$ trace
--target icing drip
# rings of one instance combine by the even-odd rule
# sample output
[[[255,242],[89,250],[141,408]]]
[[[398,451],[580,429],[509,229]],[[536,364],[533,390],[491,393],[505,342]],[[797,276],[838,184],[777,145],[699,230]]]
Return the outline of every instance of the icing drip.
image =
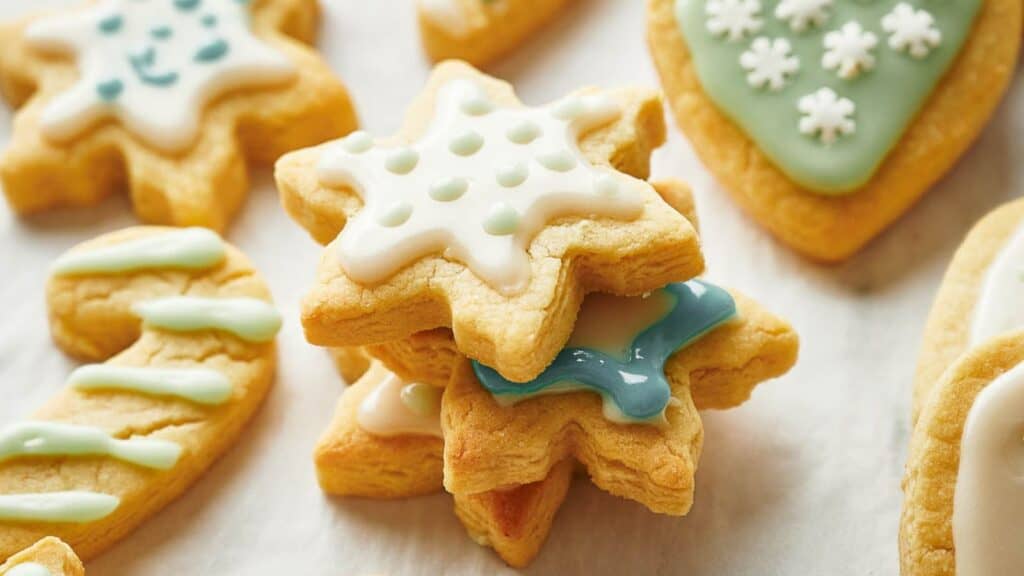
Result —
[[[225,245],[216,233],[203,228],[187,228],[158,235],[145,237],[113,245],[87,250],[73,251],[58,258],[52,268],[53,273],[60,275],[107,274],[166,268],[192,270],[208,269],[223,261],[225,254]]]
[[[409,384],[404,382],[397,376],[378,366],[374,376],[380,379],[374,388],[364,399],[357,412],[357,421],[359,426],[371,434],[385,437],[407,435],[412,435],[442,437],[440,422],[440,409],[441,389],[421,384]]]
[[[169,396],[179,398],[202,405],[221,405],[230,399],[232,392],[232,385],[226,377],[216,371],[205,369],[180,369],[120,366],[107,364],[86,365],[77,369],[70,375],[68,383],[73,387],[84,391],[105,390],[122,390],[157,396]]]
[[[569,344],[537,379],[527,383],[510,382],[493,369],[474,362],[474,370],[481,383],[501,403],[516,403],[539,395],[585,390],[602,394],[605,417],[613,421],[627,423],[639,422],[656,423],[664,422],[664,412],[673,397],[664,373],[665,362],[679,350],[736,316],[735,302],[726,290],[701,281],[671,284],[646,298],[620,298],[602,295],[592,306],[585,305],[577,322],[581,334],[573,334]],[[602,341],[596,336],[602,328],[610,332]],[[626,350],[621,349],[624,338],[630,339]]]
[[[320,159],[319,177],[326,186],[351,186],[364,200],[364,208],[348,222],[333,247],[345,272],[352,280],[366,285],[382,282],[416,259],[439,253],[466,264],[478,278],[505,294],[519,294],[529,283],[531,270],[526,248],[549,221],[566,216],[631,220],[642,215],[644,183],[607,167],[591,165],[578,148],[580,134],[616,119],[620,113],[617,103],[601,95],[571,96],[546,108],[498,108],[477,83],[466,79],[448,82],[438,93],[437,117],[427,135],[407,149],[368,148],[365,134],[352,135],[329,148]]]
[[[42,565],[34,562],[27,562],[15,566],[6,572],[6,576],[53,576],[49,569]]]
[[[281,327],[282,319],[276,309],[270,304],[262,300],[251,298],[221,298],[172,297],[137,303],[132,309],[149,326],[179,332],[189,332],[207,330],[223,330],[249,342],[270,342]]]
[[[1024,516],[1024,365],[1019,365],[992,382],[979,393],[968,415],[961,442],[960,462],[954,498],[953,529],[957,576],[980,576],[1024,574],[1024,550],[1014,536],[1019,532]]]
[[[163,440],[144,438],[117,439],[97,428],[50,422],[26,422],[12,425],[0,431],[0,462],[23,456],[108,456],[143,467],[164,470],[172,468],[180,457],[182,449],[178,444]]]
[[[102,519],[112,513],[120,504],[119,498],[106,494],[83,491],[67,491],[60,492],[25,494],[10,494],[0,495],[0,521],[19,522],[75,523],[83,524]]]
[[[1024,226],[1022,226],[1001,251],[987,272],[979,294],[972,324],[970,338],[971,345],[978,345],[1001,333],[1014,330],[1024,329]]]
[[[73,140],[101,119],[114,117],[151,146],[170,152],[178,152],[191,146],[198,134],[204,106],[217,97],[240,88],[258,88],[287,82],[295,76],[295,68],[288,58],[250,32],[247,2],[232,0],[207,0],[188,6],[175,0],[103,0],[87,8],[32,22],[24,34],[31,45],[42,50],[69,52],[77,62],[80,81],[48,102],[41,117],[40,127],[46,137],[59,141]]]

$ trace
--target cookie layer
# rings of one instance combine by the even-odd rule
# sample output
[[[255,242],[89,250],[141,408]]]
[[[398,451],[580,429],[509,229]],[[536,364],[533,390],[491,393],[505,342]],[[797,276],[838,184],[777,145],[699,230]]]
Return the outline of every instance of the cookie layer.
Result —
[[[85,572],[84,567],[72,549],[56,537],[46,537],[37,542],[30,547],[10,557],[7,562],[0,566],[0,576],[84,576]]]

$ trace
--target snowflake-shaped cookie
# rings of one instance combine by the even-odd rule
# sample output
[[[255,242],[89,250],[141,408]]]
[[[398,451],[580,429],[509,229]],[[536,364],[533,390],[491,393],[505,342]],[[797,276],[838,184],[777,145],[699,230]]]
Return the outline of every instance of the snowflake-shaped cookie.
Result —
[[[786,21],[793,32],[802,32],[812,26],[821,26],[826,22],[829,16],[829,12],[834,0],[783,0],[776,6],[775,15],[778,19]]]
[[[760,17],[761,7],[760,0],[708,0],[706,7],[707,19],[706,24],[707,29],[715,36],[724,36],[731,42],[739,41],[760,30],[764,24]]]
[[[26,28],[26,39],[33,47],[51,50],[66,50],[75,54],[80,72],[78,83],[52,100],[44,110],[40,123],[44,134],[60,141],[73,139],[103,116],[115,116],[144,141],[164,151],[177,152],[194,143],[205,103],[232,89],[279,83],[293,77],[297,73],[289,59],[254,35],[249,28],[248,2],[236,0],[104,0],[87,9],[40,20]]]
[[[875,64],[875,58],[872,53],[878,41],[877,37],[873,33],[864,30],[858,22],[851,21],[842,26],[839,30],[828,32],[824,37],[825,52],[822,58],[822,66],[828,70],[836,70],[840,78],[851,79],[873,68]]]
[[[840,136],[851,134],[855,131],[855,123],[852,117],[855,112],[855,105],[850,99],[840,97],[831,89],[826,86],[817,91],[801,98],[798,103],[798,109],[803,114],[799,123],[799,129],[802,134],[811,135],[818,135],[822,143],[829,145],[834,143]]]
[[[916,10],[910,5],[906,3],[900,3],[894,7],[892,11],[882,19],[882,28],[890,34],[888,43],[891,48],[898,51],[905,51],[915,58],[921,59],[927,56],[931,50],[939,46],[942,38],[940,30],[936,27],[933,16],[924,9]]]
[[[747,77],[748,83],[755,88],[762,88],[766,86],[773,91],[781,90],[789,77],[797,73],[800,66],[799,59],[792,55],[792,46],[786,38],[777,38],[773,40],[765,37],[759,37],[754,40],[749,49],[741,54],[740,63],[744,70],[748,72]]]
[[[477,276],[501,292],[513,294],[524,289],[530,278],[530,264],[526,249],[537,232],[553,219],[565,215],[591,215],[628,220],[638,216],[643,206],[636,189],[644,184],[606,167],[593,166],[583,155],[576,144],[581,133],[616,119],[621,112],[617,103],[601,95],[568,98],[544,108],[498,108],[473,80],[462,79],[449,82],[439,92],[438,116],[426,137],[410,147],[377,148],[365,133],[353,134],[322,156],[319,169],[321,181],[332,186],[351,186],[363,197],[365,208],[344,228],[337,245],[338,258],[349,277],[363,285],[381,282],[418,258],[438,251],[466,264]]]

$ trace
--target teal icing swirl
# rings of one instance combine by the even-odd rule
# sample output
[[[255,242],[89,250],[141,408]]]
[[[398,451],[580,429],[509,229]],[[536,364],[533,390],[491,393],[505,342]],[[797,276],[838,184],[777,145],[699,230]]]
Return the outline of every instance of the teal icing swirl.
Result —
[[[122,81],[118,79],[111,79],[98,83],[96,86],[97,93],[103,101],[110,102],[114,101],[120,96],[124,89],[124,85]]]
[[[190,11],[196,9],[201,4],[201,0],[174,0],[174,6],[180,10],[185,11]]]
[[[162,25],[154,27],[150,30],[150,36],[155,39],[160,40],[165,40],[169,38],[173,35],[173,30],[170,26],[166,25]]]
[[[197,62],[205,63],[217,61],[225,56],[230,48],[227,42],[222,39],[218,38],[207,43],[200,47],[196,52],[193,59]]]
[[[155,47],[149,46],[140,53],[129,55],[129,61],[133,69],[140,80],[145,83],[157,86],[168,86],[176,83],[179,77],[178,73],[173,71],[161,72],[154,71],[157,53]]]
[[[484,388],[498,399],[513,402],[548,393],[588,390],[599,393],[607,402],[611,401],[627,421],[648,422],[661,417],[671,398],[671,389],[664,373],[664,365],[672,355],[714,329],[736,317],[737,311],[735,301],[726,290],[700,280],[671,284],[661,289],[674,298],[674,305],[666,315],[640,333],[630,346],[626,362],[595,349],[570,347],[562,350],[548,368],[532,382],[516,383],[506,379],[493,369],[474,361],[473,370]]]
[[[113,14],[100,20],[98,27],[101,33],[108,35],[114,35],[122,29],[124,21],[122,16],[119,14]]]

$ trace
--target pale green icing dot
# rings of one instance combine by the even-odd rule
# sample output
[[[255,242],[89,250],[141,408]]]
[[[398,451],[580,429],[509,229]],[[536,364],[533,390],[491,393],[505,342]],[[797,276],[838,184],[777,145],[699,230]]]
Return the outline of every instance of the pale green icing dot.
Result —
[[[111,102],[115,100],[120,96],[124,89],[124,85],[122,81],[118,79],[111,79],[98,83],[96,86],[97,93],[104,102]]]
[[[217,38],[199,48],[193,56],[194,61],[204,63],[213,62],[219,60],[225,56],[229,50],[229,46],[225,40]]]
[[[519,214],[509,205],[503,202],[500,202],[492,206],[483,224],[483,228],[488,234],[496,236],[504,236],[514,234],[518,228],[520,219]]]
[[[226,252],[224,243],[216,233],[203,228],[187,228],[162,234],[149,236],[98,248],[72,251],[58,258],[52,267],[52,272],[58,275],[111,274],[143,270],[172,268],[176,269],[199,270],[211,268],[224,260]]]
[[[199,368],[158,368],[122,366],[107,364],[85,365],[75,370],[69,377],[68,384],[76,389],[88,391],[111,390],[135,392],[155,396],[166,396],[180,398],[200,405],[221,405],[228,401],[232,394],[232,385],[224,375],[216,371]]]
[[[270,342],[281,328],[282,318],[272,305],[265,301],[253,298],[205,298],[184,296],[140,302],[133,306],[133,310],[147,326],[180,332],[191,332],[207,330],[223,330],[249,342]]]
[[[455,177],[447,177],[439,180],[432,185],[429,190],[429,196],[433,199],[440,202],[450,202],[458,199],[468,190],[468,183],[465,178]]]
[[[372,137],[366,132],[361,130],[353,132],[347,136],[341,141],[341,145],[344,150],[350,153],[357,154],[365,152],[372,148],[374,142]]]
[[[585,110],[584,102],[578,97],[573,96],[564,99],[556,104],[552,110],[552,114],[557,118],[564,121],[570,121],[582,115]]]
[[[155,27],[150,30],[150,34],[154,39],[161,40],[165,40],[169,38],[173,35],[173,30],[171,27],[164,25]]]
[[[528,169],[526,165],[521,163],[517,163],[499,168],[496,173],[496,180],[501,186],[510,188],[518,186],[524,182],[528,176]]]
[[[506,133],[506,137],[513,143],[524,145],[530,143],[540,136],[542,132],[540,127],[535,123],[525,119],[521,119],[516,121],[513,125],[509,127]]]
[[[6,572],[6,576],[53,576],[49,569],[42,565],[34,562],[27,562],[15,566]]]
[[[606,174],[598,176],[595,180],[594,185],[595,193],[601,196],[608,197],[616,195],[619,191],[619,185],[615,177]]]
[[[101,32],[108,35],[114,34],[120,31],[123,26],[123,17],[119,14],[113,14],[100,20],[98,27]]]
[[[102,519],[116,510],[120,503],[120,499],[113,495],[84,491],[67,491],[61,492],[0,495],[0,521],[19,522],[73,523],[83,524]]]
[[[418,415],[423,416],[428,416],[440,414],[441,396],[443,389],[420,383],[413,383],[405,386],[401,389],[400,396],[403,403],[409,410]]]
[[[466,130],[466,131],[452,138],[449,144],[449,148],[452,153],[461,156],[469,156],[474,154],[480,150],[484,143],[483,136],[472,130]]]
[[[571,170],[575,167],[577,162],[575,157],[569,152],[564,149],[559,151],[553,151],[542,153],[537,156],[537,160],[541,165],[550,170],[558,172],[566,172]]]
[[[465,114],[473,116],[478,116],[487,114],[494,110],[494,105],[484,94],[474,94],[463,99],[460,104],[460,108]]]
[[[415,168],[419,160],[419,155],[417,151],[407,148],[396,150],[389,153],[385,160],[385,168],[394,174],[403,175],[407,174]]]
[[[26,422],[12,425],[0,431],[0,462],[13,458],[25,456],[108,456],[143,467],[164,470],[172,468],[181,456],[182,449],[178,444],[162,440],[145,438],[116,439],[99,428],[51,422]]]
[[[704,92],[726,116],[730,117],[780,170],[796,183],[819,193],[834,195],[852,192],[868,182],[904,133],[960,51],[973,26],[981,0],[917,2],[916,9],[925,9],[933,16],[942,41],[921,61],[888,46],[889,33],[882,29],[882,20],[901,0],[876,0],[872,2],[833,2],[827,24],[794,34],[785,20],[772,17],[775,2],[764,3],[763,26],[756,36],[787,39],[801,64],[800,71],[779,91],[760,90],[751,86],[739,61],[753,39],[733,43],[715,36],[707,30],[706,0],[676,0],[676,17]],[[854,80],[844,80],[821,65],[824,48],[824,35],[853,20],[878,38],[874,69]],[[801,113],[797,106],[799,99],[824,87],[832,88],[839,97],[851,100],[856,107],[855,131],[828,145],[799,131]]]
[[[411,215],[413,210],[412,204],[405,201],[396,201],[388,206],[379,213],[377,220],[380,225],[386,227],[397,227],[407,222]]]

